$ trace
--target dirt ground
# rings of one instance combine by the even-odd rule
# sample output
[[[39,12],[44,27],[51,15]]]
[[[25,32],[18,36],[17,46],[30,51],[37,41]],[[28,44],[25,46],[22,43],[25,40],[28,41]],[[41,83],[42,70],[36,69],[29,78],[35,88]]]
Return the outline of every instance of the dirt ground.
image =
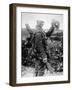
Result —
[[[35,68],[22,66],[21,69],[21,77],[35,77]],[[54,76],[59,75],[63,75],[63,72],[59,72],[55,73],[56,72],[50,73],[51,72],[47,71],[47,68],[44,72],[44,75],[42,76]]]

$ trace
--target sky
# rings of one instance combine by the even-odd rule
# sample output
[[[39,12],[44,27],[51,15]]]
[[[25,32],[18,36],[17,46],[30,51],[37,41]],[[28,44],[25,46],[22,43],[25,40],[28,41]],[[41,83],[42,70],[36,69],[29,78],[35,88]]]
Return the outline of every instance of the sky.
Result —
[[[22,28],[25,28],[25,24],[29,24],[31,28],[35,28],[36,22],[38,20],[43,20],[44,21],[44,25],[43,28],[45,29],[49,29],[51,25],[51,23],[54,19],[55,20],[60,22],[60,29],[63,30],[63,15],[61,14],[52,14],[48,13],[46,14],[40,13],[21,13],[21,18]]]

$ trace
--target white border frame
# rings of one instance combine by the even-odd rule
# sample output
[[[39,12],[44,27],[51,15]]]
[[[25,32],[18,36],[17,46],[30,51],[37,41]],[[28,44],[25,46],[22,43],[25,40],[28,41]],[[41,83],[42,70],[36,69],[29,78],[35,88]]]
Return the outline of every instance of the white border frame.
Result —
[[[49,9],[45,8],[47,9],[39,8],[35,8],[21,7],[16,7],[16,24],[17,22],[16,29],[17,27],[16,31],[16,35],[17,33],[16,38],[17,38],[16,43],[16,83],[31,83],[42,82],[46,82],[61,81],[67,81],[68,79],[68,10],[62,9]],[[63,56],[64,54],[63,68],[64,72],[63,70],[63,75],[57,76],[58,75],[54,76],[42,77],[35,77],[21,78],[21,12],[33,12],[37,13],[35,12],[40,13],[50,13],[55,14],[55,13],[59,14],[63,14],[64,15],[63,24],[64,22],[63,31],[63,38],[64,36],[63,41],[63,46],[64,52]]]

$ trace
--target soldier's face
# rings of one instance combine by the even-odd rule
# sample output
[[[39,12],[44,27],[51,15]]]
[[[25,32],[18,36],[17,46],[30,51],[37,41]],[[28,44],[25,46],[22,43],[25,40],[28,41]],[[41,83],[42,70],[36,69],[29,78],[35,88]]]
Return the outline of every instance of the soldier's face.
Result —
[[[43,27],[44,24],[42,23],[38,23],[37,26],[42,27]]]
[[[43,23],[41,23],[40,26],[43,27]]]

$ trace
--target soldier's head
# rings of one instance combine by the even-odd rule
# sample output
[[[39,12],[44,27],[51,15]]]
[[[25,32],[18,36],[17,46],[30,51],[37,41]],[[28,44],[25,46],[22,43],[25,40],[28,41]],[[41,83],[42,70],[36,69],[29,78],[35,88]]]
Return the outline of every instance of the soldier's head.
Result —
[[[36,26],[37,30],[39,27],[41,30],[44,24],[44,21],[40,20],[37,20],[37,24]]]
[[[59,21],[57,21],[53,20],[51,24],[53,28],[57,29],[58,30],[60,26],[60,25]]]

